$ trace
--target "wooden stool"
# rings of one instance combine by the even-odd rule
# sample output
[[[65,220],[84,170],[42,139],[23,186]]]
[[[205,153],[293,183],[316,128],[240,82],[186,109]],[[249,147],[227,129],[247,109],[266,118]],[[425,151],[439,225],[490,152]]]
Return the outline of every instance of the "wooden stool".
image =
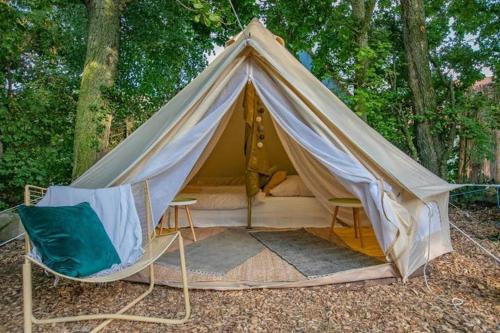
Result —
[[[338,211],[340,207],[352,208],[353,213],[354,233],[355,238],[359,237],[362,249],[364,247],[359,216],[360,211],[359,209],[363,207],[361,202],[355,198],[332,198],[328,200],[335,206],[332,222],[331,226],[329,238],[331,239],[334,229],[335,224],[337,217]]]
[[[185,209],[189,225],[190,226],[194,242],[197,241],[192,220],[191,212],[190,211],[189,206],[197,203],[197,199],[193,198],[188,198],[178,197],[171,202],[170,206],[175,208],[174,209],[175,225],[173,229],[176,232],[179,228],[179,217],[178,213],[179,207],[183,207]],[[170,221],[169,217],[167,219],[166,212],[162,219],[159,230],[159,235],[162,235],[165,223],[168,219],[168,224]],[[167,229],[169,232],[170,230],[168,227]]]

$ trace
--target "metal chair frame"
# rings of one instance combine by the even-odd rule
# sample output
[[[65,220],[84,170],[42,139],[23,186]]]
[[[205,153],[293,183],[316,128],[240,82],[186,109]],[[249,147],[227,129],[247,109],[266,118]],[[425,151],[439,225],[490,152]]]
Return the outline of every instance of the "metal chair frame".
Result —
[[[144,187],[148,241],[143,247],[145,252],[142,258],[135,264],[120,271],[103,276],[83,278],[70,277],[56,272],[29,255],[31,248],[29,237],[25,234],[25,246],[26,252],[22,270],[23,274],[24,331],[27,333],[31,333],[33,324],[48,324],[92,320],[105,320],[90,332],[97,332],[115,320],[123,320],[164,324],[181,324],[186,322],[191,314],[183,240],[179,231],[166,236],[157,237],[151,229],[152,214],[148,182],[144,181]],[[149,268],[149,286],[147,290],[114,313],[91,314],[39,319],[33,315],[32,278],[32,263],[59,277],[75,281],[91,283],[105,283],[117,281]],[[130,309],[153,291],[155,284],[154,263],[176,240],[178,240],[181,268],[185,314],[182,319],[174,319],[133,315],[124,313]],[[46,192],[45,188],[29,185],[25,185],[24,205],[30,205],[39,201]]]

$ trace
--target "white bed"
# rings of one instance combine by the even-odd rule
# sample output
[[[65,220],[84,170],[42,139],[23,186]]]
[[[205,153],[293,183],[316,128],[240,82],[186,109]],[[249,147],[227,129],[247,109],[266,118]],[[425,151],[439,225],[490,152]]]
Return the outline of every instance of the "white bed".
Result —
[[[261,196],[262,203],[257,204],[252,207],[252,227],[259,227],[286,228],[312,227],[326,227],[330,225],[331,221],[331,216],[328,212],[319,202],[315,197],[267,197]],[[235,209],[222,210],[214,209],[207,210],[201,209],[193,209],[191,210],[195,227],[205,227],[224,226],[228,227],[247,226],[247,208]],[[179,219],[182,226],[187,226],[185,214],[181,210]],[[193,197],[197,197],[194,193]]]

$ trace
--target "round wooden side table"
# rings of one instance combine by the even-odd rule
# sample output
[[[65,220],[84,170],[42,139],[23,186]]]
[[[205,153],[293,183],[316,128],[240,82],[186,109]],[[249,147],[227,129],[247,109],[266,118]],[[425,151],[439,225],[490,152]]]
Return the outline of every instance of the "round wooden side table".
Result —
[[[331,239],[334,229],[335,224],[337,217],[338,211],[340,207],[352,208],[353,214],[353,220],[354,234],[355,238],[359,237],[362,249],[364,247],[359,216],[360,210],[363,207],[361,201],[355,198],[330,198],[329,200],[335,207],[329,235],[330,239]]]
[[[170,203],[170,207],[174,207],[174,220],[175,222],[173,230],[176,231],[179,229],[179,207],[185,209],[186,214],[187,218],[192,234],[194,242],[197,241],[193,223],[191,214],[189,206],[197,203],[197,199],[195,198],[177,197]],[[165,223],[168,218],[164,215],[161,222],[159,232],[160,236],[163,231]]]

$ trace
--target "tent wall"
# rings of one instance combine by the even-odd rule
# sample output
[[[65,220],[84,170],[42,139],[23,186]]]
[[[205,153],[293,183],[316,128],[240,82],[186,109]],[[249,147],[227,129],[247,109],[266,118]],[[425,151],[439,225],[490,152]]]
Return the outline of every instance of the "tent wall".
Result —
[[[281,138],[295,166],[317,198],[327,207],[331,207],[328,203],[328,199],[332,197],[356,197],[362,201],[365,211],[369,215],[378,240],[385,251],[392,247],[403,227],[399,220],[384,221],[381,212],[381,188],[376,179],[353,157],[348,154],[341,146],[340,142],[326,130],[314,115],[307,110],[307,106],[297,100],[292,100],[292,91],[286,91],[286,87],[278,86],[275,81],[256,64],[252,64],[251,78],[254,82],[258,94],[263,100],[272,115]],[[339,182],[343,186],[338,186]]]
[[[413,198],[407,198],[404,204],[408,211],[414,218],[414,227],[412,231],[412,240],[411,245],[408,250],[409,260],[409,265],[408,270],[413,272],[421,266],[428,260],[432,260],[440,255],[453,251],[450,235],[450,229],[448,217],[448,211],[449,193],[443,193],[426,198],[426,202]],[[426,236],[430,234],[430,239]],[[429,244],[430,246],[430,254],[429,251]]]
[[[260,99],[258,103],[262,105],[266,111],[262,115],[263,119],[263,123],[265,130],[265,138],[263,142],[267,147],[268,155],[269,153],[268,159],[271,166],[277,166],[278,170],[285,170],[289,175],[293,175],[297,174],[297,173],[279,138],[271,117],[270,113]]]
[[[232,113],[229,121],[208,158],[203,165],[193,180],[197,180],[200,178],[239,177],[244,176],[245,170],[244,141],[244,123],[243,116],[241,112],[241,104],[242,98],[240,98],[237,105]]]
[[[324,204],[328,196],[340,195],[341,188],[362,201],[382,247],[396,264],[403,277],[407,276],[427,259],[425,244],[429,244],[425,226],[430,226],[430,258],[451,250],[447,214],[448,191],[454,187],[430,172],[395,147],[353,113],[317,79],[308,71],[257,21],[253,21],[207,69],[134,133],[72,184],[77,187],[98,188],[125,183],[135,183],[146,179],[150,180],[154,219],[156,221],[185,183],[199,171],[209,174],[220,168],[209,160],[210,153],[221,154],[220,150],[231,150],[225,138],[220,141],[222,146],[216,147],[217,139],[223,137],[226,124],[231,123],[230,114],[248,81],[253,80],[259,95],[270,112],[285,149],[306,183]],[[241,164],[237,161],[224,172],[234,172]],[[310,170],[316,170],[323,178],[314,175]],[[238,135],[230,127],[228,135]],[[425,212],[426,207],[432,207],[433,213]],[[208,160],[206,170],[201,166]],[[318,189],[326,183],[324,191]],[[438,216],[433,226],[433,216]]]
[[[244,177],[246,168],[244,152],[245,126],[242,99],[241,97],[237,103],[228,123],[217,142],[212,152],[194,177],[191,182],[195,184],[200,184],[215,185],[220,178],[221,185],[228,178],[240,178]],[[263,118],[263,124],[265,128],[265,137],[264,141],[267,147],[268,154],[268,158],[270,165],[274,165],[280,170],[285,170],[289,174],[297,174],[282,145],[275,130],[269,113],[265,112]],[[241,179],[242,185],[245,179]]]

